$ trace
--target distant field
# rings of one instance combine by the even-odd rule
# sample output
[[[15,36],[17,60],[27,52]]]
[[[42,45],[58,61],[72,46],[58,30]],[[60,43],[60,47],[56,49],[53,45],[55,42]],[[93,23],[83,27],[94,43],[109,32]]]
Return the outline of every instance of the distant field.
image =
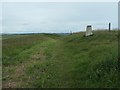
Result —
[[[94,31],[94,35],[89,37],[84,37],[84,33],[78,33],[70,35],[45,34],[25,35],[19,35],[3,36],[2,42],[2,46],[3,52],[2,50],[3,78],[3,88],[8,87],[15,88],[19,88],[23,87],[24,88],[32,88],[30,87],[44,88],[48,87],[49,88],[92,88],[107,87],[112,88],[119,87],[120,89],[120,84],[118,68],[117,62],[118,58],[118,32],[116,31],[110,31],[112,32],[104,31]]]
[[[2,34],[2,39],[15,38],[27,36],[28,35],[23,35],[21,34],[22,35],[17,34],[19,35],[15,34],[11,35],[13,34],[4,34],[3,36]]]

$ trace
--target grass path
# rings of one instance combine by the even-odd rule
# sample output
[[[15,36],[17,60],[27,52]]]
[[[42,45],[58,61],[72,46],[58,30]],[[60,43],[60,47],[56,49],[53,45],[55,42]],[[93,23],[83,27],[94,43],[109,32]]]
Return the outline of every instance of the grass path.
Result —
[[[29,58],[22,63],[16,66],[8,67],[11,68],[15,67],[13,68],[16,69],[12,71],[12,73],[6,78],[10,78],[6,81],[8,82],[3,83],[3,87],[8,87],[12,88],[19,87],[29,87],[27,88],[36,87],[69,87],[70,83],[70,78],[71,78],[68,73],[69,73],[69,70],[71,70],[72,66],[71,60],[72,56],[71,56],[68,58],[67,52],[66,54],[64,46],[62,39],[54,39],[50,38],[49,40],[44,41],[44,42],[37,45],[31,48],[31,50],[28,50],[30,51],[25,53],[31,53],[29,52],[35,53],[29,57],[31,58]]]
[[[44,50],[45,55],[46,53],[45,57],[46,56],[45,60],[42,64],[41,62],[31,64],[31,66],[28,66],[27,70],[26,71],[27,75],[30,75],[30,80],[31,82],[27,83],[29,84],[24,86],[33,87],[37,87],[41,88],[40,87],[44,88],[48,87],[49,89],[49,87],[53,88],[57,87],[56,88],[60,87],[58,88],[65,88],[74,87],[73,72],[72,72],[76,67],[77,62],[81,62],[79,60],[75,60],[74,55],[73,57],[72,52],[67,49],[65,48],[67,48],[65,42],[64,43],[63,39],[59,39],[55,40],[55,42],[50,42],[43,46],[47,46],[46,47]]]
[[[67,79],[66,76],[70,68],[69,65],[71,64],[67,64],[70,62],[65,61],[68,60],[68,58],[66,59],[66,57],[64,51],[63,41],[58,39],[56,41],[51,43],[49,42],[44,50],[45,54],[46,54],[46,58],[44,62],[42,64],[40,63],[35,63],[30,66],[27,71],[28,75],[31,75],[32,78],[30,79],[35,80],[29,83],[29,85],[30,83],[32,87],[43,87],[41,88],[48,87],[66,87],[69,81],[65,81],[66,78],[66,80],[70,80],[67,75]],[[39,71],[40,69],[40,73]],[[34,70],[36,71],[33,71]]]
[[[3,87],[14,88],[20,87],[24,87],[25,84],[26,86],[25,82],[28,82],[30,78],[30,77],[26,75],[25,71],[27,67],[33,64],[33,65],[37,63],[41,63],[40,64],[44,62],[45,59],[44,50],[46,46],[47,48],[46,43],[54,43],[55,41],[54,39],[50,38],[49,39],[42,43],[38,44],[34,46],[30,49],[29,50],[24,52],[24,54],[28,53],[32,53],[30,57],[29,56],[28,60],[23,61],[22,63],[14,66],[6,67],[12,69],[14,68],[14,70],[11,70],[11,74],[10,74],[4,78],[6,79],[6,78],[8,79],[7,82],[4,83],[3,81]],[[23,53],[19,54],[22,55],[22,54]]]

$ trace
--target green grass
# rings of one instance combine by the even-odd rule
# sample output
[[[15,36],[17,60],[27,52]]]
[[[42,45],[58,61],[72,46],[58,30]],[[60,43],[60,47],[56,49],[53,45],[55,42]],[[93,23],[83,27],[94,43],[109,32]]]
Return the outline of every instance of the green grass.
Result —
[[[53,88],[64,88],[64,87],[68,88],[72,87],[73,88],[95,88],[104,87],[109,88],[120,87],[119,84],[120,84],[118,76],[119,76],[117,60],[118,60],[118,37],[117,39],[118,34],[117,31],[110,31],[112,32],[104,31],[94,31],[94,35],[89,37],[84,37],[84,33],[78,33],[71,35],[66,35],[48,34],[28,35],[24,36],[20,36],[13,38],[14,37],[11,38],[3,39],[3,58],[2,56],[3,64],[3,87],[27,87],[29,88],[34,87],[41,88],[39,87],[46,88],[46,87]]]

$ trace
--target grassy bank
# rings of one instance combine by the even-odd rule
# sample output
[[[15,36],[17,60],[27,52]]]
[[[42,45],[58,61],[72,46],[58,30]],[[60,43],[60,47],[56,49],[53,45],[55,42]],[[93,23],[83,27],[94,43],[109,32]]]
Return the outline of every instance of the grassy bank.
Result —
[[[2,56],[3,64],[3,87],[29,87],[27,88],[34,87],[44,87],[42,88],[49,87],[78,87],[82,88],[91,87],[120,87],[119,84],[120,84],[118,76],[119,75],[117,63],[118,55],[118,48],[117,31],[110,31],[112,32],[104,31],[94,31],[94,35],[89,37],[84,37],[84,33],[78,33],[71,35],[64,35],[48,34],[28,35],[15,37],[3,39],[3,58]]]

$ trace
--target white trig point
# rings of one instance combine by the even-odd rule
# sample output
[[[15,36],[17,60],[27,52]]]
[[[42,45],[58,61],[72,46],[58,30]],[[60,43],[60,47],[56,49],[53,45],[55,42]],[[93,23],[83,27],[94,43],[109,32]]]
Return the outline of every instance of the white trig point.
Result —
[[[86,28],[86,35],[84,36],[88,36],[93,35],[92,30],[92,26],[90,25],[89,24]]]

